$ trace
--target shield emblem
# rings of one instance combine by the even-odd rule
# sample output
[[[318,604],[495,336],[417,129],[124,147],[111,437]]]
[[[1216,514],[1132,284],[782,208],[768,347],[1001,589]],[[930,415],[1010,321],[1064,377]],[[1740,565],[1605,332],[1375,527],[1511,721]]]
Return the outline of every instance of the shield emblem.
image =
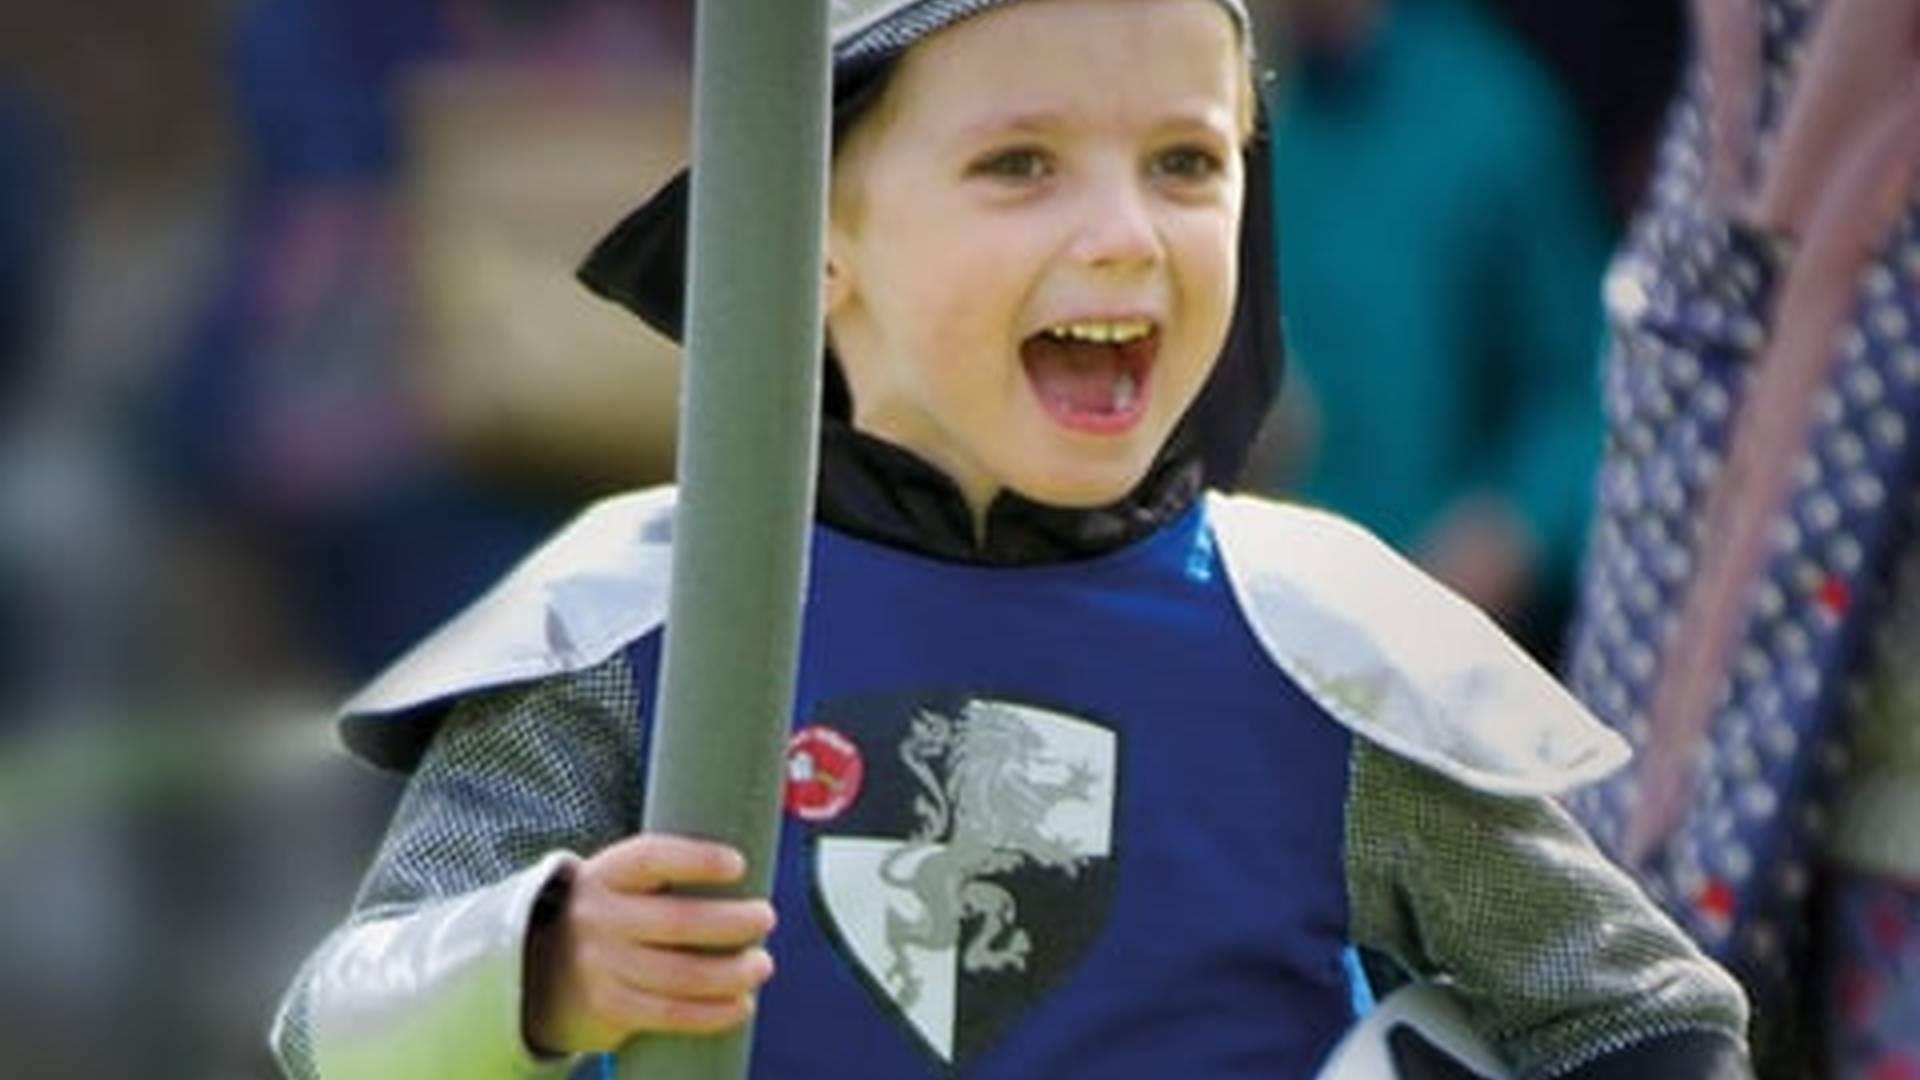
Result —
[[[815,712],[813,720],[849,735],[862,748],[866,773],[858,801],[842,816],[814,824],[810,883],[816,911],[841,954],[879,1001],[944,1065],[956,1068],[998,1039],[1006,1027],[1067,976],[1103,928],[1114,877],[1113,834],[1117,756],[1114,732],[1089,720],[1029,704],[959,695],[917,695],[838,701]]]

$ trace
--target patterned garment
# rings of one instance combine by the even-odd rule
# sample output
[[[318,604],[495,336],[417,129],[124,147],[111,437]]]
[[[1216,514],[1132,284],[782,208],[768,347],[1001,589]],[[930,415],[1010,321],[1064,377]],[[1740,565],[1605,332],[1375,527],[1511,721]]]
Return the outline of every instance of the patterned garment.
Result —
[[[1829,982],[1836,990],[1827,1003],[1830,1054],[1826,1074],[1829,1080],[1920,1080],[1920,883],[1847,875],[1835,882],[1830,898],[1829,935],[1835,946],[1828,960],[1833,966]]]
[[[1873,645],[1893,606],[1895,566],[1914,541],[1920,491],[1920,213],[1915,207],[1860,273],[1850,318],[1835,341],[1836,359],[1815,397],[1809,439],[1793,461],[1789,487],[1712,715],[1683,819],[1636,870],[1651,893],[1713,954],[1731,964],[1755,994],[1761,1036],[1792,1044],[1809,1009],[1795,1003],[1813,936],[1805,914],[1857,736],[1883,666],[1913,655],[1917,642]],[[1722,470],[1744,395],[1771,332],[1766,315],[1791,255],[1784,244],[1719,219],[1706,205],[1706,83],[1701,77],[1674,114],[1652,195],[1606,282],[1614,338],[1604,377],[1608,440],[1568,674],[1576,693],[1639,748],[1649,744],[1649,707],[1677,615],[1704,563],[1701,540],[1709,492]],[[1762,131],[1777,123],[1817,5],[1806,0],[1764,3],[1767,76],[1763,82]],[[1570,806],[1608,850],[1621,855],[1627,818],[1644,793],[1631,771],[1572,796]]]

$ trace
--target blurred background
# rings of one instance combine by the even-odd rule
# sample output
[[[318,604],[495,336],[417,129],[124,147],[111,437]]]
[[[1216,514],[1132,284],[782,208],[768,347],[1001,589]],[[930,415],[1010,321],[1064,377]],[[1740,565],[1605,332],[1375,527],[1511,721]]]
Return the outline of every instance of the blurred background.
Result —
[[[576,259],[685,155],[692,0],[84,0],[0,10],[0,751],[0,1076],[42,1078],[270,1078],[263,1033],[292,968],[344,913],[398,786],[338,755],[326,722],[330,707],[596,494],[670,477],[677,362],[671,348],[571,284]],[[1274,123],[1293,372],[1246,483],[1347,508],[1503,612],[1545,657],[1558,647],[1558,597],[1590,485],[1601,263],[1634,199],[1683,44],[1679,0],[1573,5],[1504,0],[1267,0],[1263,33],[1286,63]],[[1325,466],[1397,453],[1355,416],[1403,407],[1387,397],[1410,385],[1447,387],[1450,415],[1421,408],[1425,471],[1385,504]],[[1510,391],[1535,366],[1555,373],[1550,414]],[[1545,476],[1501,465],[1547,442],[1573,446]],[[1374,310],[1399,341],[1343,338],[1354,310]],[[1501,284],[1520,264],[1555,291],[1534,298]],[[1443,340],[1459,347],[1423,349],[1416,378],[1404,343]]]
[[[69,5],[8,5],[0,19],[0,702],[0,1075],[10,1077],[271,1077],[263,1036],[275,998],[304,952],[343,914],[397,786],[335,754],[325,721],[334,701],[463,603],[589,497],[669,477],[677,361],[665,345],[570,282],[585,248],[684,157],[691,24],[689,2],[446,0],[89,0]]]

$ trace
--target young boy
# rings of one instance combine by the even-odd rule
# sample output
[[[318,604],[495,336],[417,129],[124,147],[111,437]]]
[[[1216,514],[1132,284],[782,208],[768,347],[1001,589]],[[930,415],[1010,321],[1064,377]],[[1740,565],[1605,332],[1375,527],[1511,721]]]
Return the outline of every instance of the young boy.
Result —
[[[754,1075],[768,1077],[1303,1077],[1311,1074],[1354,1017],[1352,946],[1452,986],[1478,1027],[1520,1075],[1746,1076],[1740,993],[1594,851],[1548,796],[1613,769],[1621,747],[1487,622],[1350,525],[1310,511],[1208,495],[1250,438],[1277,363],[1247,17],[1240,0],[884,0],[835,6],[836,146],[825,280],[833,378],[774,902],[693,899],[672,889],[738,878],[739,857],[714,845],[636,832],[666,589],[672,492],[645,492],[596,507],[491,595],[350,703],[343,734],[365,758],[415,774],[353,915],[298,975],[274,1032],[281,1058],[300,1077],[553,1075],[638,1033],[719,1031],[756,1015]],[[595,287],[673,330],[682,207],[675,187],[629,218],[584,272]]]

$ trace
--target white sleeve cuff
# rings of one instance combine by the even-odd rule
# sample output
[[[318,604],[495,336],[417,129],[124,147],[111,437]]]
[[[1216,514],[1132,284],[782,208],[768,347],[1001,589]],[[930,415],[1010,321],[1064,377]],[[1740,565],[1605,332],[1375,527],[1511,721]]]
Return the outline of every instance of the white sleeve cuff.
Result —
[[[314,1071],[321,1080],[379,1080],[383,1078],[458,1078],[476,1080],[563,1077],[573,1059],[538,1056],[526,1044],[523,1028],[524,957],[530,919],[542,889],[578,860],[567,852],[553,852],[530,867],[494,885],[389,918],[378,918],[342,929],[314,956],[298,987]],[[286,1054],[291,1017],[285,1010],[275,1023],[274,1043]]]

